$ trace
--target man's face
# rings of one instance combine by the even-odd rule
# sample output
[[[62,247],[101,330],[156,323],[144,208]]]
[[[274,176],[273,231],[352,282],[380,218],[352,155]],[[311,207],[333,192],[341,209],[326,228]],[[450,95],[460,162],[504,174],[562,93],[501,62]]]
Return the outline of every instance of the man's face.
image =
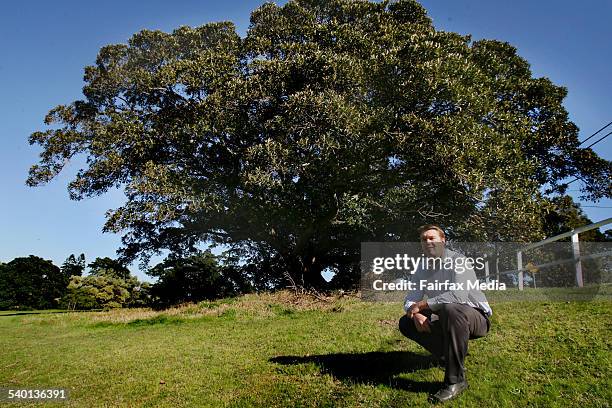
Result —
[[[445,239],[440,232],[434,229],[430,229],[425,231],[421,235],[421,245],[425,255],[429,257],[440,257],[444,254],[444,249]]]

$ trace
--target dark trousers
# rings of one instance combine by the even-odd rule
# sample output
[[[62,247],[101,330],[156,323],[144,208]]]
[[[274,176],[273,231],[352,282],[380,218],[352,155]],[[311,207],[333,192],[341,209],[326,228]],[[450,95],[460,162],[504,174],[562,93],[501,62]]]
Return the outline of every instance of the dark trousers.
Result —
[[[468,340],[485,336],[488,332],[490,324],[488,318],[478,309],[462,304],[450,303],[443,304],[441,309],[435,312],[440,319],[430,323],[431,333],[417,331],[413,320],[404,315],[399,322],[399,328],[402,334],[418,343],[438,358],[445,357],[445,383],[452,384],[464,381],[464,361],[468,348]],[[430,309],[419,312],[430,318],[433,313]]]

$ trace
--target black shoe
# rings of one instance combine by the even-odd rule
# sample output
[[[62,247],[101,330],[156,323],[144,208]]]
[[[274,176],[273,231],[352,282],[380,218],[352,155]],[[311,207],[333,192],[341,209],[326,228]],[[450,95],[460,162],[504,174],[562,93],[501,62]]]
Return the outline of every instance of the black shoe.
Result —
[[[447,384],[441,389],[431,397],[431,401],[435,403],[439,403],[448,401],[456,397],[470,386],[466,380],[462,381],[463,382],[452,384]]]

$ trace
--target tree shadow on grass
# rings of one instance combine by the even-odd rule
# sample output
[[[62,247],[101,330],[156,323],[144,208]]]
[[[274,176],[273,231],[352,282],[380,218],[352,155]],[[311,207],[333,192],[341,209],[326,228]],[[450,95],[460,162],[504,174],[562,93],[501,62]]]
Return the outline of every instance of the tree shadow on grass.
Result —
[[[283,365],[294,365],[314,363],[322,373],[331,375],[341,381],[350,383],[383,384],[398,389],[419,393],[424,392],[430,394],[438,390],[440,383],[436,382],[420,382],[398,377],[397,374],[413,372],[439,366],[438,360],[434,357],[403,351],[392,351],[390,352],[343,353],[308,356],[278,356],[270,359],[271,362]]]

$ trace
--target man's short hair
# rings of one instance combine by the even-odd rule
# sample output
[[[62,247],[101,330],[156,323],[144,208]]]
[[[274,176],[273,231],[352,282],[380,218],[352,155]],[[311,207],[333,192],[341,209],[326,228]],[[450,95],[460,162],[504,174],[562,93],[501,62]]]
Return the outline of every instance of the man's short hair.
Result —
[[[441,237],[445,239],[445,232],[438,226],[434,224],[427,224],[420,226],[417,230],[419,234],[419,239],[425,231],[431,230],[435,230],[439,233]]]

